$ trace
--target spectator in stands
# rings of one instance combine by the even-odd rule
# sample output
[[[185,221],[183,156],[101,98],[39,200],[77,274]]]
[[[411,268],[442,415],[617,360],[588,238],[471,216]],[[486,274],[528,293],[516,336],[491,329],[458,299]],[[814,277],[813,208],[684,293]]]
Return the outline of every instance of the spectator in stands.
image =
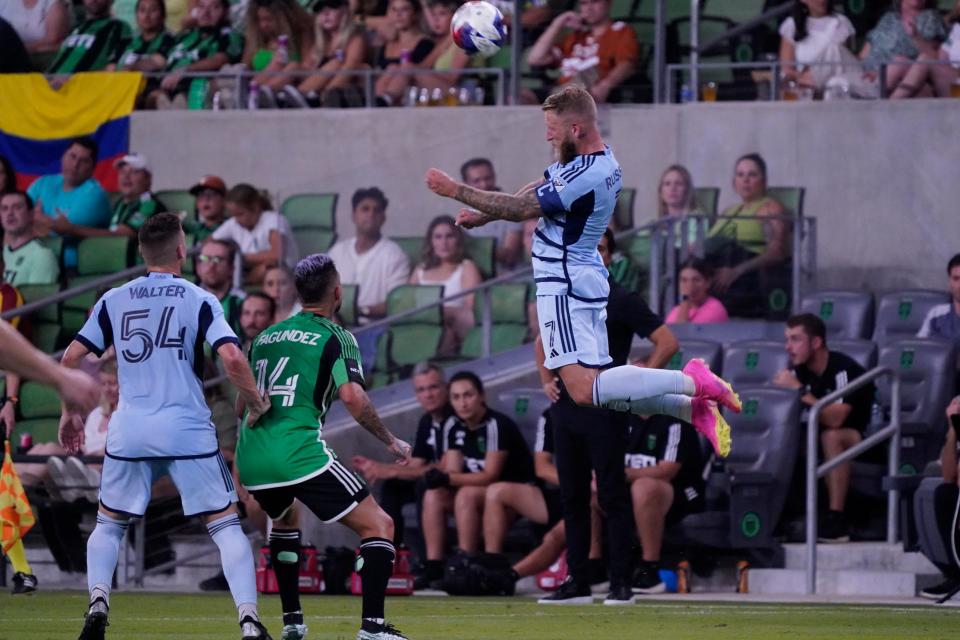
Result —
[[[846,46],[855,33],[855,28],[846,16],[834,10],[828,0],[801,0],[794,4],[792,15],[784,20],[779,29],[781,38],[779,56],[783,80],[796,82],[799,86],[821,91],[832,76],[856,71],[859,67],[856,57]]]
[[[533,66],[558,66],[562,72],[557,85],[577,82],[585,86],[599,104],[619,101],[619,87],[635,73],[639,57],[637,37],[633,27],[623,22],[613,22],[610,16],[611,0],[579,0],[579,11],[568,11],[557,16],[528,52],[528,63]]]
[[[496,251],[496,259],[498,270],[504,272],[509,271],[517,267],[523,256],[523,228],[522,224],[501,220],[493,220],[470,231],[471,235],[486,237],[493,237],[497,240]],[[492,162],[488,158],[476,157],[468,160],[461,166],[460,173],[465,184],[474,188],[486,191],[501,191]]]
[[[90,137],[81,137],[71,141],[61,158],[61,173],[43,176],[30,185],[28,192],[34,203],[34,221],[40,236],[47,236],[53,229],[54,220],[61,217],[76,225],[106,229],[111,219],[110,203],[105,192],[93,175],[98,159],[98,144]],[[66,236],[63,257],[66,269],[75,269],[77,262],[76,237]]]
[[[272,298],[262,292],[256,291],[246,296],[241,305],[241,314],[240,318],[241,330],[241,339],[244,352],[249,352],[250,345],[257,335],[270,326],[275,315],[276,306]]]
[[[404,544],[404,527],[403,505],[410,503],[419,503],[422,492],[415,484],[429,469],[436,468],[446,449],[446,435],[452,421],[453,410],[449,402],[447,385],[442,369],[434,362],[427,361],[416,364],[413,371],[412,380],[416,398],[424,412],[419,419],[411,459],[407,465],[378,462],[362,456],[353,456],[352,465],[371,485],[382,479],[378,503],[394,519],[394,545]],[[428,573],[423,573],[418,579],[417,589],[426,588],[429,584]],[[431,575],[435,579],[440,579],[435,567]],[[425,554],[420,548],[418,555],[423,558]]]
[[[821,398],[841,389],[865,373],[864,369],[850,357],[842,353],[827,349],[826,328],[822,320],[814,314],[805,313],[793,316],[787,320],[785,332],[785,346],[792,368],[782,370],[774,376],[773,383],[779,387],[801,391],[803,404],[811,407]],[[831,460],[862,441],[864,433],[870,421],[875,389],[874,384],[867,384],[824,408],[819,416],[820,442],[825,461]],[[826,482],[829,499],[829,510],[821,523],[819,532],[820,542],[845,542],[850,540],[849,528],[844,512],[850,482],[851,464],[846,461],[827,474]]]
[[[359,70],[364,67],[367,54],[367,46],[362,25],[357,22],[346,0],[322,0],[316,7],[314,44],[304,62],[304,69],[332,72]],[[292,106],[303,108],[320,106],[331,107],[359,107],[365,104],[362,77],[338,74],[334,76],[324,75],[312,75],[299,81],[296,87],[288,85],[280,97]]]
[[[272,324],[285,320],[302,311],[302,306],[295,286],[293,273],[284,263],[270,268],[266,272],[263,283],[263,291],[275,301],[276,311],[271,323]]]
[[[0,195],[17,190],[16,172],[10,160],[0,154]]]
[[[740,157],[735,164],[733,187],[742,202],[724,210],[707,235],[705,243],[705,259],[714,267],[713,290],[720,298],[749,297],[753,303],[760,290],[760,273],[782,265],[790,255],[790,230],[785,221],[775,217],[788,214],[783,205],[775,199],[767,195],[767,169],[765,161],[759,154],[753,153]]]
[[[434,43],[421,29],[422,10],[420,3],[413,0],[390,0],[387,17],[394,34],[375,54],[373,68],[385,71],[406,70],[425,67],[425,60],[434,47]],[[401,105],[407,89],[415,80],[411,75],[379,75],[374,86],[377,106],[396,106]]]
[[[4,266],[3,279],[12,286],[18,286],[36,284],[55,284],[59,277],[59,261],[54,252],[42,244],[35,234],[33,219],[33,202],[25,192],[13,191],[0,195],[0,223],[3,229],[3,260]]]
[[[200,243],[200,251],[196,258],[196,273],[200,287],[211,293],[220,301],[226,321],[239,336],[242,332],[241,321],[241,307],[246,294],[243,290],[232,286],[233,278],[233,266],[235,262],[237,247],[233,242],[225,240],[217,240],[209,237]]]
[[[176,43],[176,38],[165,29],[166,7],[164,0],[137,0],[135,14],[139,31],[132,41],[116,58],[111,67],[112,69],[151,72],[161,71],[165,68],[166,60]],[[157,86],[150,86],[151,91]]]
[[[4,18],[0,16],[0,74],[17,73],[30,73],[33,69],[31,61],[27,51],[17,32]]]
[[[532,457],[525,441],[516,424],[506,416],[487,407],[481,380],[473,372],[461,371],[450,378],[449,395],[456,417],[449,429],[447,447],[440,469],[429,470],[425,477],[428,489],[423,500],[423,529],[427,547],[428,576],[439,566],[436,562],[442,561],[447,512],[454,511],[459,548],[467,552],[476,552],[479,548],[484,504],[488,487],[499,481],[526,484],[535,481]]]
[[[229,0],[199,0],[197,7],[197,26],[180,34],[165,63],[165,70],[169,73],[160,81],[160,88],[152,93],[148,98],[147,104],[162,108],[186,108],[186,94],[192,81],[183,77],[186,72],[218,71],[225,65],[239,62],[243,52],[244,43],[243,36],[231,29],[229,21]]]
[[[659,415],[647,419],[631,418],[631,428],[626,457],[626,474],[630,489],[635,524],[642,549],[642,560],[634,574],[633,593],[650,594],[662,593],[667,590],[658,573],[664,529],[681,521],[686,515],[702,511],[705,507],[704,496],[705,488],[700,441],[692,425],[667,416]]]
[[[355,236],[337,241],[328,253],[337,266],[342,284],[358,284],[357,301],[359,316],[358,321],[361,326],[387,315],[386,301],[389,290],[406,283],[410,272],[409,258],[396,243],[382,236],[381,231],[386,219],[387,199],[379,188],[373,187],[367,189],[359,189],[352,195],[352,218],[356,232]],[[363,359],[364,371],[371,371],[375,360],[377,338],[383,331],[372,330],[360,333],[357,338]]]
[[[152,170],[146,156],[135,153],[126,155],[116,161],[115,166],[118,170],[118,185],[120,196],[113,208],[111,220],[107,229],[73,223],[64,216],[59,216],[53,220],[52,229],[59,234],[83,238],[88,237],[102,237],[123,236],[136,239],[138,230],[148,218],[158,212],[166,211],[166,207],[151,193],[152,177]]]
[[[273,92],[280,89],[293,80],[292,76],[272,74],[300,70],[314,44],[311,16],[294,0],[258,0],[247,4],[245,47],[242,58],[243,66],[258,73],[253,78],[267,97],[266,106],[276,106]],[[286,40],[281,47],[281,38]]]
[[[70,18],[67,5],[63,0],[10,0],[0,4],[0,17],[8,21],[20,37],[28,53],[35,57],[48,57],[58,51],[70,28]]]
[[[950,62],[952,67],[954,79],[953,83],[957,83],[957,76],[960,71],[960,0],[958,0],[954,6],[944,17],[944,21],[949,32],[947,39],[942,45],[939,56],[941,61]]]
[[[706,261],[696,258],[691,258],[680,268],[679,283],[680,303],[671,310],[666,319],[667,324],[677,324],[690,323],[701,324],[727,322],[729,319],[726,310],[721,302],[709,294],[712,277],[712,268]]]
[[[945,304],[938,305],[930,309],[917,336],[923,338],[939,338],[951,341],[955,344],[960,345],[960,254],[955,254],[947,264],[948,285],[951,301]]]
[[[433,49],[423,62],[423,67],[440,72],[460,71],[466,68],[484,66],[484,57],[479,55],[471,56],[454,44],[451,29],[452,17],[461,3],[457,0],[427,0],[425,14],[427,23],[436,43]],[[459,104],[456,89],[462,76],[456,73],[437,73],[419,75],[414,82],[421,90],[426,89],[434,100],[438,97],[442,103],[452,91],[454,97],[453,104]],[[477,80],[477,76],[465,76],[471,78]]]
[[[482,277],[475,263],[466,256],[464,233],[452,217],[444,215],[433,219],[429,225],[421,254],[421,263],[415,267],[409,283],[419,285],[442,285],[444,298],[476,286],[481,282]],[[470,294],[444,304],[443,316],[444,330],[438,351],[440,357],[456,355],[468,331],[474,326],[474,295]]]
[[[110,62],[114,61],[117,55],[124,50],[132,39],[131,29],[128,24],[111,16],[112,4],[113,0],[84,0],[85,20],[72,30],[60,46],[57,54],[46,72],[50,74],[71,74],[80,72],[104,70]]]
[[[196,221],[189,225],[187,230],[199,242],[212,235],[223,223],[226,219],[227,215],[225,206],[226,186],[223,180],[217,176],[208,175],[201,178],[199,182],[190,189],[190,194],[196,198],[195,207]]]
[[[213,232],[212,237],[219,240],[231,240],[236,243],[242,253],[243,281],[247,284],[261,284],[268,268],[282,263],[291,268],[295,265],[299,254],[290,224],[283,215],[274,211],[265,210],[265,197],[252,185],[241,183],[231,188],[225,199],[226,209],[231,217]],[[239,278],[235,278],[235,284],[239,284]]]
[[[681,165],[676,164],[668,167],[661,176],[658,187],[657,219],[683,220],[690,216],[701,216],[705,215],[697,199],[692,177],[688,169]],[[692,221],[686,226],[688,246],[693,247],[697,242],[697,225]],[[682,245],[681,235],[683,227],[676,227],[678,248]]]
[[[949,425],[946,431],[946,437],[940,460],[943,483],[936,488],[933,501],[938,528],[944,540],[944,548],[948,549],[954,546],[954,515],[958,498],[958,486],[960,479],[958,472],[958,460],[960,456],[957,433],[960,428],[960,395],[951,401],[945,411]],[[929,558],[942,573],[944,579],[940,584],[922,589],[918,594],[924,598],[937,600],[952,592],[960,583],[960,568],[953,563],[945,564],[933,558]],[[922,528],[925,524],[924,519],[917,519],[917,527]]]
[[[939,60],[941,44],[947,39],[947,31],[937,9],[935,0],[894,0],[893,6],[867,35],[867,41],[860,53],[868,78],[874,81],[885,64],[885,86],[890,98],[895,99],[926,95],[948,96],[955,72],[947,65],[925,64],[931,61]]]

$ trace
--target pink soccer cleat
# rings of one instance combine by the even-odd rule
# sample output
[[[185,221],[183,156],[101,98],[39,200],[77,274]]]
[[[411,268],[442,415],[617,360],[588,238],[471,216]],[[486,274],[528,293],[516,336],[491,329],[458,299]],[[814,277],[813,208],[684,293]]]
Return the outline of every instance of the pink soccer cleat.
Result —
[[[722,416],[716,402],[711,399],[697,397],[692,400],[692,417],[691,421],[696,430],[706,437],[720,457],[727,457],[730,453],[732,441],[731,436],[731,430],[728,424]]]
[[[692,358],[684,367],[682,372],[694,380],[696,388],[695,397],[708,398],[737,413],[741,413],[742,407],[739,397],[733,390],[731,385],[711,371],[705,361],[699,358]]]

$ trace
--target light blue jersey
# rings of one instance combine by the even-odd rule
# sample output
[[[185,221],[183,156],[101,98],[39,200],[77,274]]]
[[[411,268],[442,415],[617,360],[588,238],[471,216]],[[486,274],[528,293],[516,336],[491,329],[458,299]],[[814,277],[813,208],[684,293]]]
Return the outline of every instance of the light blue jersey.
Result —
[[[75,339],[99,356],[112,344],[116,348],[119,385],[119,402],[108,429],[106,450],[108,456],[122,460],[168,459],[200,457],[218,452],[216,434],[202,388],[203,344],[207,341],[215,350],[228,341],[240,345],[236,336],[225,320],[221,305],[214,296],[182,278],[166,273],[151,273],[105,293]]]
[[[533,241],[532,253],[537,295],[566,295],[584,302],[605,302],[609,293],[608,274],[596,248],[613,214],[622,185],[621,169],[610,148],[605,146],[604,151],[578,156],[566,164],[554,163],[544,173],[545,183],[537,189],[537,197],[544,214],[539,221]]]

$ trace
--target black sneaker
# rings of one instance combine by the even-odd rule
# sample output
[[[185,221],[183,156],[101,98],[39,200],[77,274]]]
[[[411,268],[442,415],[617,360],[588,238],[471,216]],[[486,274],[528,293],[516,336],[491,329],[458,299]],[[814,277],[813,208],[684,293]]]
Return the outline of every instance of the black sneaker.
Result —
[[[656,564],[649,563],[645,563],[638,567],[634,575],[632,587],[632,592],[636,594],[644,594],[648,595],[665,593],[667,589],[660,577],[658,568]]]
[[[239,623],[242,635],[242,640],[273,640],[262,623],[251,615],[246,615]]]
[[[223,572],[221,571],[216,575],[200,582],[198,586],[201,591],[228,591],[229,587],[228,583]]]
[[[363,620],[361,628],[356,636],[356,640],[409,640],[400,631],[388,623],[378,624],[368,620]]]
[[[636,597],[629,585],[623,584],[622,585],[612,586],[610,592],[603,603],[606,606],[614,606],[633,605],[636,601]]]
[[[937,600],[946,596],[955,589],[960,586],[960,579],[948,577],[940,583],[934,586],[923,589],[918,593],[920,597],[932,600]]]
[[[572,578],[568,577],[553,593],[538,600],[538,604],[555,605],[580,605],[593,603],[593,596],[589,587],[582,587],[575,584]]]
[[[820,525],[818,532],[818,542],[833,543],[850,542],[849,528],[843,513],[831,510],[827,512]]]
[[[12,589],[12,594],[28,594],[37,591],[38,581],[34,575],[21,572],[18,572],[13,575],[12,580],[13,584]]]
[[[78,640],[104,640],[105,636],[105,629],[109,624],[107,619],[108,615],[108,606],[103,598],[97,598],[91,603],[87,613],[85,615],[85,622]]]

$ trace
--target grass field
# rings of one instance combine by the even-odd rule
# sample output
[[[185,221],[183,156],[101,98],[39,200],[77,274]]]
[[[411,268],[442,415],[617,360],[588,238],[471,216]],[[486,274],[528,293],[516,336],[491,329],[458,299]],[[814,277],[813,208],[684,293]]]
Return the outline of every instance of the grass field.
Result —
[[[476,639],[545,640],[577,640],[637,638],[656,640],[686,639],[705,640],[800,640],[826,638],[942,639],[960,637],[960,610],[923,607],[780,605],[693,602],[685,603],[643,602],[632,607],[610,608],[601,605],[545,608],[529,598],[494,599],[436,598],[391,598],[388,602],[388,618],[413,640],[472,640]],[[121,593],[113,595],[108,639],[125,640],[190,638],[240,640],[231,599],[227,595],[193,594]],[[42,592],[26,598],[0,594],[0,640],[75,640],[81,627],[87,595],[79,592]],[[359,597],[304,597],[310,640],[353,640],[358,627]],[[279,600],[275,596],[261,599],[261,610],[270,631],[279,637]]]

